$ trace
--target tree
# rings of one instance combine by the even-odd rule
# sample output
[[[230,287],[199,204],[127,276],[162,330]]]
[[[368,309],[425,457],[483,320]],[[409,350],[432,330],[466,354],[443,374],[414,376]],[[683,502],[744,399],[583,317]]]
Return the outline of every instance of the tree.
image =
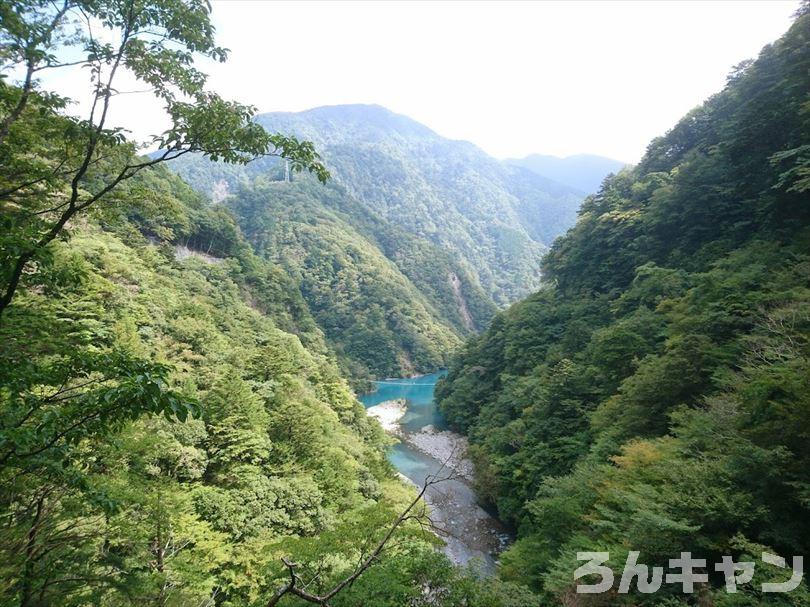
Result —
[[[209,4],[203,0],[66,0],[58,5],[42,0],[15,0],[0,7],[0,60],[5,71],[21,70],[24,75],[15,86],[0,80],[0,200],[3,216],[0,322],[26,272],[36,272],[36,263],[46,257],[47,247],[77,214],[96,204],[114,202],[123,184],[141,171],[190,153],[200,153],[216,161],[244,164],[259,156],[272,155],[288,159],[293,170],[309,170],[324,182],[329,176],[311,143],[279,134],[270,134],[252,121],[255,108],[225,99],[205,88],[206,76],[193,66],[195,55],[225,62],[228,51],[215,44]],[[149,157],[137,157],[137,146],[125,140],[123,128],[109,125],[109,110],[116,97],[125,92],[117,88],[124,72],[130,73],[164,104],[171,126],[145,143],[161,150]],[[39,72],[72,66],[87,68],[91,76],[91,102],[88,114],[83,120],[63,114],[68,100],[55,92],[42,90],[36,76]],[[78,60],[62,60],[76,55]]]

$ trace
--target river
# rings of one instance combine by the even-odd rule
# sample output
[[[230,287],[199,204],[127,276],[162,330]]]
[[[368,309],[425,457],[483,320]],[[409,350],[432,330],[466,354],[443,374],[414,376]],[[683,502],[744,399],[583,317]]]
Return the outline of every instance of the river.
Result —
[[[503,549],[510,539],[503,525],[479,505],[474,491],[467,480],[454,478],[428,488],[425,498],[431,510],[431,518],[438,527],[447,530],[448,534],[440,534],[445,543],[444,552],[457,565],[471,564],[488,573],[492,573],[496,566],[496,555]],[[443,463],[408,443],[409,436],[419,432],[427,425],[441,431],[446,430],[446,425],[434,401],[435,382],[445,373],[441,372],[413,378],[395,379],[376,382],[376,391],[359,397],[366,408],[388,401],[406,399],[407,411],[400,421],[402,440],[390,451],[389,458],[398,471],[418,486],[422,486],[427,476],[439,472]]]

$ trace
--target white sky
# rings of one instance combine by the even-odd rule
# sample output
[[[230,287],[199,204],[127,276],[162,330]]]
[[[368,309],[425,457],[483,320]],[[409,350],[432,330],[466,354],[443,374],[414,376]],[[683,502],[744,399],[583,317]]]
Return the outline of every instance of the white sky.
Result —
[[[470,140],[497,157],[520,156],[535,152],[564,155],[586,151],[632,162],[638,160],[650,139],[665,132],[684,114],[723,86],[729,69],[780,36],[788,28],[798,1],[732,2],[401,2],[277,2],[214,0],[213,14],[221,43],[233,51],[228,65],[211,71],[213,88],[255,105],[262,111],[301,110],[316,106],[345,103],[377,103],[421,121],[446,137]]]
[[[260,111],[298,111],[321,105],[348,103],[376,103],[420,121],[446,137],[469,140],[496,157],[521,156],[531,153],[562,155],[587,152],[635,163],[651,139],[669,129],[680,117],[723,86],[731,66],[755,56],[764,45],[778,38],[789,26],[798,1],[558,2],[273,2],[256,0],[213,0],[213,16],[220,44],[232,50],[227,64],[203,64],[212,88],[225,96],[256,105]],[[114,118],[137,135],[161,131],[161,111],[142,95],[120,96]]]

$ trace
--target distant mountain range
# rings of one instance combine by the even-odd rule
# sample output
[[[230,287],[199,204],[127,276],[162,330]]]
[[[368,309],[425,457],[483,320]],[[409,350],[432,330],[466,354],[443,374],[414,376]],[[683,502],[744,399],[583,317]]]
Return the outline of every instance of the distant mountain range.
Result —
[[[573,189],[521,168],[506,165],[489,156],[471,143],[444,139],[422,124],[378,106],[351,105],[324,107],[298,113],[274,113],[259,116],[258,121],[270,130],[295,133],[316,143],[332,169],[335,177],[351,194],[388,220],[453,252],[467,265],[493,299],[500,304],[506,304],[537,287],[540,278],[539,259],[546,247],[575,221],[575,215],[583,196]]]
[[[471,143],[443,138],[422,124],[376,105],[325,106],[302,112],[261,114],[255,119],[269,130],[292,134],[314,142],[334,178],[325,186],[302,174],[285,183],[285,169],[276,158],[261,159],[244,166],[214,164],[200,157],[183,157],[172,165],[193,187],[229,205],[258,252],[281,264],[297,279],[315,317],[353,374],[378,376],[429,370],[445,363],[447,354],[465,335],[482,329],[496,310],[535,290],[541,282],[540,259],[555,238],[572,226],[584,195],[583,188],[576,188],[522,166],[493,159]]]
[[[539,175],[558,182],[580,191],[585,194],[595,193],[599,188],[604,178],[610,174],[617,172],[628,164],[620,161],[598,155],[578,154],[562,158],[549,155],[533,154],[519,159],[507,159],[505,163],[529,169]]]

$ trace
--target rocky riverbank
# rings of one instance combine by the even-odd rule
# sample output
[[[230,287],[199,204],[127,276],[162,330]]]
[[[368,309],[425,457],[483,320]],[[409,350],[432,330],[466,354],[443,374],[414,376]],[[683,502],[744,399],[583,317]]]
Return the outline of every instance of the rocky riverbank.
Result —
[[[448,468],[466,480],[472,482],[474,478],[474,468],[472,462],[466,457],[468,446],[467,438],[448,430],[440,431],[430,424],[422,428],[417,432],[401,432],[400,435],[404,441],[421,451],[444,463]]]
[[[397,399],[384,402],[366,409],[367,415],[376,419],[386,432],[399,436],[400,432],[399,420],[407,413],[407,408],[405,399]]]
[[[427,425],[415,432],[410,432],[403,429],[400,422],[407,412],[407,404],[405,399],[395,399],[367,408],[367,414],[371,417],[377,419],[385,431],[399,438],[405,443],[443,463],[448,469],[467,481],[472,482],[474,475],[474,468],[472,462],[466,457],[468,446],[467,438],[449,430],[438,431],[433,425]]]
[[[377,419],[386,431],[401,441],[390,450],[389,457],[403,479],[421,488],[427,478],[438,476],[451,478],[427,488],[424,498],[430,508],[432,521],[437,534],[444,542],[443,551],[453,563],[464,566],[473,564],[485,574],[495,572],[497,556],[512,539],[506,529],[492,515],[480,507],[473,486],[473,465],[466,456],[468,444],[465,437],[437,426],[441,421],[441,416],[437,414],[433,398],[436,375],[415,380],[401,379],[378,383],[378,392],[362,397],[367,409],[368,415]]]

